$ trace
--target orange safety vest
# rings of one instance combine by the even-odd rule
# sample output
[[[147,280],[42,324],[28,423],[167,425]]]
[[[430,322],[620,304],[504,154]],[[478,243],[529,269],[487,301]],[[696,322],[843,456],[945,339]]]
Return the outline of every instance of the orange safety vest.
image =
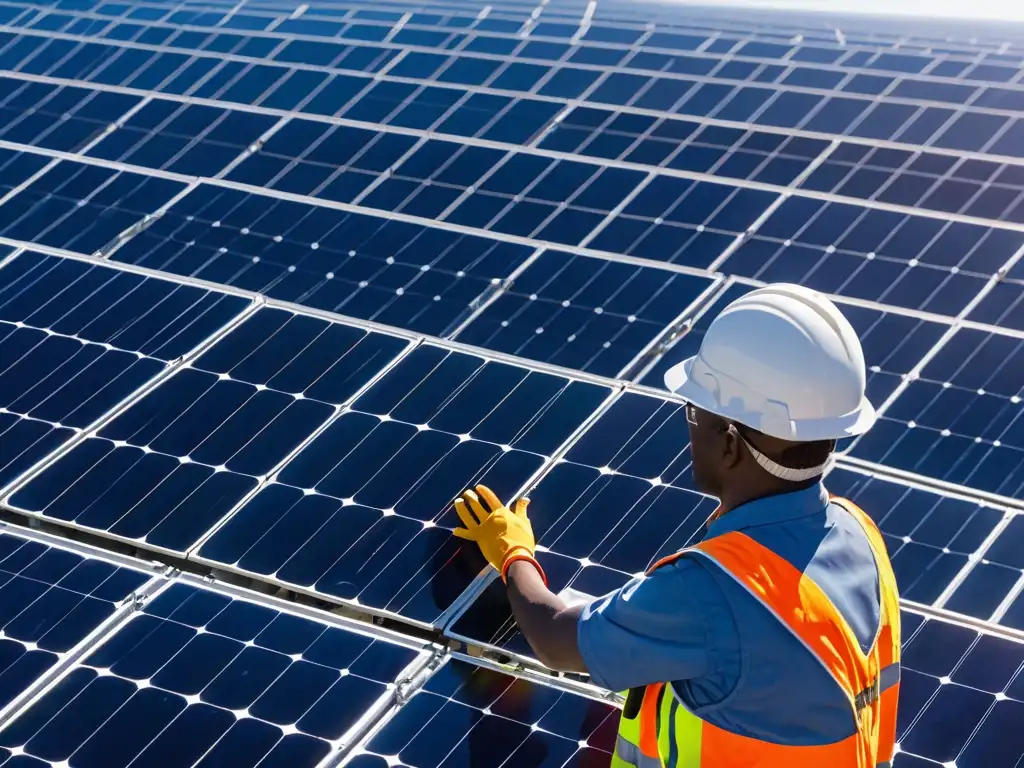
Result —
[[[688,553],[702,557],[732,577],[789,629],[831,674],[837,686],[847,695],[855,733],[842,741],[818,746],[796,746],[767,742],[733,733],[699,718],[677,697],[671,684],[657,683],[629,693],[643,698],[638,709],[628,703],[623,715],[611,768],[888,768],[894,752],[899,684],[900,636],[899,600],[895,579],[881,533],[871,519],[851,502],[834,497],[830,501],[845,509],[861,523],[869,539],[877,563],[881,601],[879,630],[872,648],[865,654],[848,623],[817,584],[790,563],[741,532],[730,532],[702,542],[656,563],[648,574]],[[774,702],[769,705],[785,708],[786,702]]]

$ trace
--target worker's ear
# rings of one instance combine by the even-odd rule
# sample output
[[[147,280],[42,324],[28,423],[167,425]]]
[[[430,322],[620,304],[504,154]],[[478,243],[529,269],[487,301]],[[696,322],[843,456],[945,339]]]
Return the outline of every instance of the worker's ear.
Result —
[[[741,459],[741,438],[734,424],[729,424],[723,433],[722,459],[724,466],[728,469],[732,469],[738,464]]]

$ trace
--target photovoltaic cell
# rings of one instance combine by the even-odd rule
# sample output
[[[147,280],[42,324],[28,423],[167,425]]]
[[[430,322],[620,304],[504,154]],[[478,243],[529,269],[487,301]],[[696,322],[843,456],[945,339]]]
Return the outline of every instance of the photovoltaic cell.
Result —
[[[1012,518],[991,544],[982,554],[983,559],[974,567],[958,590],[951,596],[945,607],[963,614],[986,620],[993,620],[1016,629],[1024,629],[1024,598],[1021,593],[1024,582],[1024,553],[1021,549],[1020,542],[1024,533],[1024,517],[1019,515]],[[999,615],[1005,601],[1005,615]]]
[[[415,349],[354,402],[346,412],[283,468],[197,552],[206,561],[310,591],[325,598],[355,601],[367,608],[401,614],[406,619],[431,625],[449,608],[484,565],[475,547],[464,546],[449,532],[459,524],[451,502],[465,488],[482,482],[507,498],[518,491],[609,396],[609,388],[428,345]]]
[[[1024,646],[1021,642],[981,633],[966,627],[919,616],[903,611],[903,650],[897,732],[899,751],[894,765],[911,768],[954,763],[965,768],[1016,764],[1024,753],[1024,733],[1016,726],[1024,712]]]
[[[654,268],[576,256],[562,252],[545,251],[477,317],[457,335],[458,341],[606,376],[616,376],[714,282],[711,278],[667,272]]]
[[[144,585],[151,577],[143,570],[134,570],[97,557],[89,557],[64,549],[21,537],[5,528],[0,534],[0,661],[0,711],[62,659],[113,614],[122,600]]]
[[[112,256],[117,260],[261,292],[270,297],[441,336],[468,314],[471,303],[495,282],[511,273],[531,252],[527,247],[454,232],[235,191],[200,185],[145,231],[128,242]]]
[[[587,245],[591,248],[699,268],[707,268],[730,246],[739,234],[745,232],[775,200],[778,195],[764,191],[658,175],[612,220]]]
[[[180,370],[50,467],[12,497],[9,506],[29,514],[39,514],[162,549],[183,553],[263,480],[290,453],[336,413],[337,409],[405,349],[405,339],[272,309],[263,309],[214,345],[194,363]]]
[[[120,93],[106,92],[77,87],[54,85],[3,77],[0,81],[0,139],[59,151],[74,152],[102,135],[109,125],[117,121],[140,101],[139,97]]]
[[[0,432],[5,448],[0,455],[0,487],[5,486],[166,369],[168,362],[185,354],[232,319],[247,303],[243,299],[74,261],[25,252],[3,267],[0,289]]]
[[[579,768],[608,764],[614,749],[619,710],[610,704],[455,659],[445,664],[379,732],[344,764],[353,768],[384,768],[388,766],[423,768],[509,764],[526,768],[554,767]]]
[[[740,128],[704,125],[690,121],[619,112],[589,107],[576,107],[547,133],[539,144],[540,148],[679,170],[710,174],[727,179],[744,179],[762,183],[787,186],[797,179],[828,146],[828,141],[752,131]],[[648,86],[641,85],[643,92],[633,105],[647,109],[666,109],[692,84],[681,81],[655,81]],[[592,98],[602,102],[600,89]]]
[[[331,752],[368,710],[392,700],[394,683],[419,656],[415,648],[187,584],[172,583],[0,733],[1,747],[44,762],[88,766],[166,765],[173,766],[314,766]]]
[[[802,188],[862,199],[1004,221],[1024,222],[1024,175],[1020,166],[932,153],[843,143],[808,178]]]
[[[531,522],[541,548],[538,558],[546,572],[552,590],[558,592],[567,586],[589,595],[601,595],[616,589],[655,562],[701,537],[703,525],[717,505],[714,500],[695,491],[692,487],[688,429],[682,405],[643,394],[625,393],[572,445],[564,460],[556,464],[529,493]],[[522,654],[530,654],[524,639],[511,625],[504,585],[496,580],[451,627],[451,633]]]
[[[184,188],[183,183],[125,171],[120,171],[63,159],[0,206],[0,235],[19,240],[90,254],[100,250],[124,231],[158,209]],[[35,155],[18,163],[19,155],[0,167],[15,163],[19,170],[28,165],[33,173],[46,165],[49,159]],[[5,183],[18,184],[28,180],[29,173],[8,182],[8,170],[3,170]],[[0,149],[0,163],[8,152]]]
[[[279,119],[268,115],[234,111],[209,106],[158,100],[152,100],[129,118],[126,123],[87,153],[92,156],[181,174],[214,176],[239,156]]]
[[[1024,244],[1024,233],[792,196],[745,242],[721,265],[724,272],[770,282],[793,282],[834,294],[953,316],[963,312],[993,274],[997,273]]]
[[[973,329],[960,329],[923,368],[920,377],[910,382],[883,414],[876,426],[854,444],[850,452],[852,456],[1017,499],[1024,488],[1024,416],[1021,401],[1024,379],[1021,372],[1024,359],[1024,340]]]

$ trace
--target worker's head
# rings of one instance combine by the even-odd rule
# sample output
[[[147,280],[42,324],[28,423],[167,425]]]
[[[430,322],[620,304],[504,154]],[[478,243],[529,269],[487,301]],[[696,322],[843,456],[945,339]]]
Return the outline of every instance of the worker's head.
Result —
[[[831,301],[815,291],[794,285],[774,285],[754,291],[731,303],[709,326],[697,355],[670,369],[665,378],[666,386],[686,400],[695,481],[700,489],[715,496],[760,494],[792,490],[816,481],[827,470],[838,439],[863,433],[875,422],[875,411],[864,395],[866,375],[862,350],[855,331]]]

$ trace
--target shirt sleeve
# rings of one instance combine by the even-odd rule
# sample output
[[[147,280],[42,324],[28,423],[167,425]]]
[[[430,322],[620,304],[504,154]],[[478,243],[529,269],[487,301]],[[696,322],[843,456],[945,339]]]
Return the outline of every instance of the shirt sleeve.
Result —
[[[713,673],[712,654],[716,636],[734,630],[722,590],[702,565],[685,556],[647,576],[635,578],[618,590],[593,601],[585,607],[578,621],[577,632],[579,651],[595,684],[616,692],[657,682],[689,680]]]

